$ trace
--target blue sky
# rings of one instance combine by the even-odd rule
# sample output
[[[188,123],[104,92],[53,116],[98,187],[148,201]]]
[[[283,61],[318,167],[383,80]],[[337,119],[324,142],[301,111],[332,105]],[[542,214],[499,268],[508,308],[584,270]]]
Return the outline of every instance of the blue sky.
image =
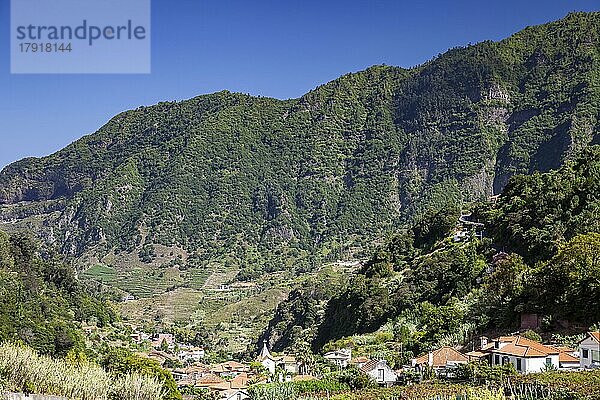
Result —
[[[484,2],[480,1],[325,0],[152,0],[152,73],[148,75],[10,75],[9,44],[9,0],[0,0],[0,168],[11,162],[27,156],[42,156],[52,153],[82,136],[93,132],[120,111],[161,101],[180,100],[225,89],[257,95],[285,98],[297,97],[317,86],[348,72],[360,70],[376,63],[408,67],[417,65],[450,48],[489,39],[501,39],[525,27],[561,18],[571,11],[591,11],[600,9],[599,0],[531,0]]]

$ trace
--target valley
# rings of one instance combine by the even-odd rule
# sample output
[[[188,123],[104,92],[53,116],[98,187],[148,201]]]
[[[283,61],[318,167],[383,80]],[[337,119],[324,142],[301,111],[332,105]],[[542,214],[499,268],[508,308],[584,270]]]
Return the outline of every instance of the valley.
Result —
[[[95,374],[101,381],[102,396],[124,396],[130,378],[151,396],[169,400],[248,399],[350,399],[405,398],[429,400],[438,396],[470,396],[474,399],[529,399],[514,391],[535,391],[539,399],[597,400],[596,343],[600,317],[600,12],[577,12],[556,21],[527,28],[507,38],[454,48],[412,68],[378,65],[342,76],[294,99],[283,100],[226,91],[124,111],[91,134],[46,157],[22,159],[0,171],[0,291],[7,306],[0,313],[0,341],[6,354],[21,363],[20,375],[0,374],[0,386],[25,392],[47,386],[27,360],[74,374]],[[73,388],[56,377],[60,389],[47,394],[63,395]],[[0,356],[0,366],[13,362]]]

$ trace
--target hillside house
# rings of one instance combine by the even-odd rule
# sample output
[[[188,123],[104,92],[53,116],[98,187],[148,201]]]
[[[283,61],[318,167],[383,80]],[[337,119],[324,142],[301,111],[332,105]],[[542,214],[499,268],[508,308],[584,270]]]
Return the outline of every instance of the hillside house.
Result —
[[[229,389],[231,390],[226,390],[222,392],[221,397],[222,400],[246,400],[251,398],[246,390],[236,389]]]
[[[134,331],[134,332],[130,334],[130,336],[131,340],[137,344],[141,344],[143,342],[150,339],[150,335],[144,332]]]
[[[179,359],[183,362],[198,362],[204,358],[205,352],[203,348],[197,347],[191,347],[187,349],[181,349],[178,354]]]
[[[339,368],[346,368],[350,362],[352,358],[352,353],[351,349],[341,349],[339,350],[331,351],[324,354],[324,358],[329,362],[335,365]]]
[[[374,380],[381,386],[388,387],[394,385],[397,381],[398,377],[395,371],[391,369],[385,360],[372,360],[365,364],[360,370],[370,376]]]
[[[173,377],[176,381],[191,380],[193,381],[198,380],[202,377],[210,373],[210,372],[206,367],[202,366],[194,365],[196,366],[192,366],[185,368],[179,368],[171,370]]]
[[[241,363],[234,361],[228,361],[216,365],[211,368],[210,372],[216,375],[223,377],[225,376],[230,377],[234,377],[238,375],[249,371],[249,367]]]
[[[510,363],[514,365],[517,372],[524,374],[543,371],[549,368],[560,369],[559,359],[560,351],[556,348],[552,346],[547,346],[521,336],[507,336],[496,339],[482,350],[490,354],[490,361],[492,366],[503,365]]]
[[[579,369],[580,365],[580,360],[577,352],[570,348],[562,346],[554,346],[559,352],[559,368],[562,370]]]
[[[371,361],[371,359],[367,357],[361,356],[353,359],[352,359],[350,363],[354,365],[359,369],[363,367],[365,364]]]
[[[207,374],[198,380],[194,382],[194,387],[208,390],[221,393],[231,389],[229,382],[220,377],[213,374]]]
[[[156,349],[157,349],[161,348],[163,342],[167,342],[166,343],[169,349],[174,348],[174,338],[172,334],[168,334],[160,333],[162,334],[157,334],[152,337],[152,346]]]
[[[587,336],[579,342],[580,368],[600,368],[600,331],[595,332],[588,332]]]
[[[466,364],[469,360],[467,356],[463,354],[451,347],[447,346],[431,351],[411,360],[412,366],[419,372],[421,372],[427,368],[430,368],[439,376],[443,375],[447,377],[453,376],[453,373],[457,368],[459,364]]]
[[[256,360],[256,361],[260,363],[268,370],[271,375],[275,374],[276,370],[279,369],[283,372],[286,378],[292,375],[295,375],[300,373],[301,364],[295,357],[290,355],[274,356],[269,352],[267,342],[265,339],[260,353]]]
[[[275,359],[278,367],[284,371],[286,375],[295,375],[299,373],[299,363],[294,356],[284,355]]]

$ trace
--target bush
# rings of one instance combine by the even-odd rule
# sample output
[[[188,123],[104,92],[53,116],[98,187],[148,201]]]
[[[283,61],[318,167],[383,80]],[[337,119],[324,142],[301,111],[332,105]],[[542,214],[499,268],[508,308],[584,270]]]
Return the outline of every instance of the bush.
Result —
[[[40,355],[29,347],[6,344],[1,344],[0,349],[0,379],[6,382],[6,389],[38,394],[64,396],[70,399],[95,400],[152,400],[165,399],[165,393],[162,389],[162,385],[157,379],[136,373],[128,373],[120,376],[116,376],[108,373],[98,365],[86,362],[72,363]]]

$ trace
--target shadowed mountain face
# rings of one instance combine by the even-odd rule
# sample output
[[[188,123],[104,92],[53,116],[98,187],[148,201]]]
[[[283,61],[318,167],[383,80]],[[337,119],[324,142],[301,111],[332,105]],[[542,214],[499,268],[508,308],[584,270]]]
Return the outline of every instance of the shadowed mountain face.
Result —
[[[91,248],[135,250],[146,244],[175,245],[210,256],[228,254],[243,257],[253,252],[284,247],[308,250],[332,246],[341,236],[355,242],[387,232],[427,210],[451,203],[482,198],[502,190],[511,175],[555,168],[599,138],[600,70],[599,13],[576,13],[556,22],[526,29],[505,40],[454,49],[413,70],[381,65],[341,77],[297,99],[286,101],[222,92],[177,103],[165,103],[121,113],[98,131],[43,159],[24,159],[5,168],[0,174],[0,219],[13,228],[33,227],[46,239],[59,245],[65,253],[80,255]]]

